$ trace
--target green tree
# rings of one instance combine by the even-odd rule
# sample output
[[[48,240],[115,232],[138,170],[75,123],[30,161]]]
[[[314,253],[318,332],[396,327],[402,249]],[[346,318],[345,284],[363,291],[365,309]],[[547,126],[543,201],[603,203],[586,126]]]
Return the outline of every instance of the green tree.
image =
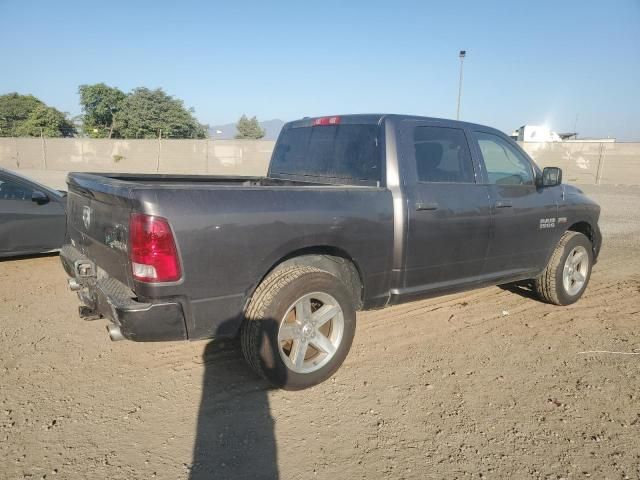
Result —
[[[113,128],[117,135],[123,138],[156,138],[160,135],[164,138],[206,138],[205,127],[198,122],[193,115],[193,109],[186,109],[182,101],[166,94],[162,89],[151,90],[146,88],[136,88],[123,100],[118,111],[113,116]]]
[[[237,122],[236,127],[238,132],[235,137],[237,139],[262,139],[265,135],[265,131],[260,125],[256,117],[255,116],[250,119],[248,119],[246,115],[243,114]]]
[[[110,87],[103,83],[89,85],[80,85],[78,91],[80,98],[80,103],[83,113],[82,117],[83,129],[86,134],[94,138],[110,138],[118,135],[114,133],[113,124],[114,115],[120,110],[122,104],[126,97],[125,93],[114,87]]]
[[[65,114],[52,107],[48,106],[43,102],[32,95],[21,95],[16,92],[0,96],[0,136],[31,136],[64,137],[72,136],[77,132],[72,122],[68,120]]]
[[[16,134],[19,136],[32,136],[59,137],[71,137],[76,133],[74,125],[69,121],[63,113],[54,108],[43,105],[38,105],[31,113],[27,119],[16,128]]]

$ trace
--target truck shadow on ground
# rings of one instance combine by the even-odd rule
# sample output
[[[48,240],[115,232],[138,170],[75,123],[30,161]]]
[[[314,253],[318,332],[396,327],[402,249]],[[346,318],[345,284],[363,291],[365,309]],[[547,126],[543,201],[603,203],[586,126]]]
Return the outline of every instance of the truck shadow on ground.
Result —
[[[534,300],[541,303],[545,303],[540,299],[535,291],[534,286],[532,281],[523,281],[514,283],[500,285],[498,286],[500,289],[514,293],[528,299]]]
[[[271,415],[268,398],[269,384],[257,376],[244,361],[238,340],[223,341],[211,341],[206,347],[203,355],[204,367],[203,388],[197,423],[197,431],[189,480],[232,479],[279,479],[277,461],[277,449],[274,431],[274,421]]]

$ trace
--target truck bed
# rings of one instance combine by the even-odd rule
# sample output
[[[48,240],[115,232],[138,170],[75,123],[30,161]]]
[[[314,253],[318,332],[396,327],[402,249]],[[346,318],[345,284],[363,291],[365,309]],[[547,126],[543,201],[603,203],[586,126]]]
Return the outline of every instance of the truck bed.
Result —
[[[293,252],[328,252],[348,255],[354,259],[367,285],[365,300],[373,305],[385,304],[388,293],[388,275],[393,247],[393,218],[391,192],[384,187],[339,185],[258,177],[222,177],[214,176],[69,173],[68,232],[71,244],[101,268],[104,276],[115,279],[131,290],[140,301],[151,301],[155,299],[178,298],[183,306],[189,339],[235,335],[239,326],[239,316],[251,292],[269,270]],[[162,217],[171,225],[181,261],[183,274],[180,281],[160,284],[143,283],[133,279],[128,251],[129,219],[133,212]]]
[[[239,176],[194,175],[148,174],[106,173],[74,173],[69,176],[69,181],[82,180],[82,185],[87,185],[92,181],[98,184],[107,184],[125,186],[122,184],[135,184],[136,188],[145,188],[166,187],[171,188],[183,186],[239,186],[243,187],[266,186],[298,186],[321,185],[333,185],[329,183],[323,183],[315,181],[309,181],[289,180],[265,177]]]

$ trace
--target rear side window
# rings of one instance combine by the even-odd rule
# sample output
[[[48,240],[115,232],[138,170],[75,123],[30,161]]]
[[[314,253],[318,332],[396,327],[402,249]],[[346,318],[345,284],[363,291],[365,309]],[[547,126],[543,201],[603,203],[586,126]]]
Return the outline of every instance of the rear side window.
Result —
[[[381,157],[378,125],[370,124],[340,124],[293,128],[285,130],[281,133],[273,154],[269,173],[290,176],[318,177],[330,180],[334,183],[349,183],[375,185],[381,180]]]
[[[414,134],[414,145],[417,176],[419,182],[467,183],[474,183],[474,174],[469,147],[463,131],[458,128],[430,127],[415,127]]]
[[[475,132],[476,137],[481,151],[489,179],[489,183],[501,185],[533,185],[534,183],[532,170],[530,162],[507,141],[495,135],[482,132]]]

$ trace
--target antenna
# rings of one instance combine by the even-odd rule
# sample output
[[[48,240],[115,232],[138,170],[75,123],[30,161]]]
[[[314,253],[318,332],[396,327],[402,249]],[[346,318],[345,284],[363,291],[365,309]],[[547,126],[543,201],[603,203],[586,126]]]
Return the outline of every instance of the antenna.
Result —
[[[459,120],[460,112],[461,96],[463,76],[463,63],[464,59],[466,56],[466,50],[459,50],[460,66],[459,87],[458,98],[456,120]]]

